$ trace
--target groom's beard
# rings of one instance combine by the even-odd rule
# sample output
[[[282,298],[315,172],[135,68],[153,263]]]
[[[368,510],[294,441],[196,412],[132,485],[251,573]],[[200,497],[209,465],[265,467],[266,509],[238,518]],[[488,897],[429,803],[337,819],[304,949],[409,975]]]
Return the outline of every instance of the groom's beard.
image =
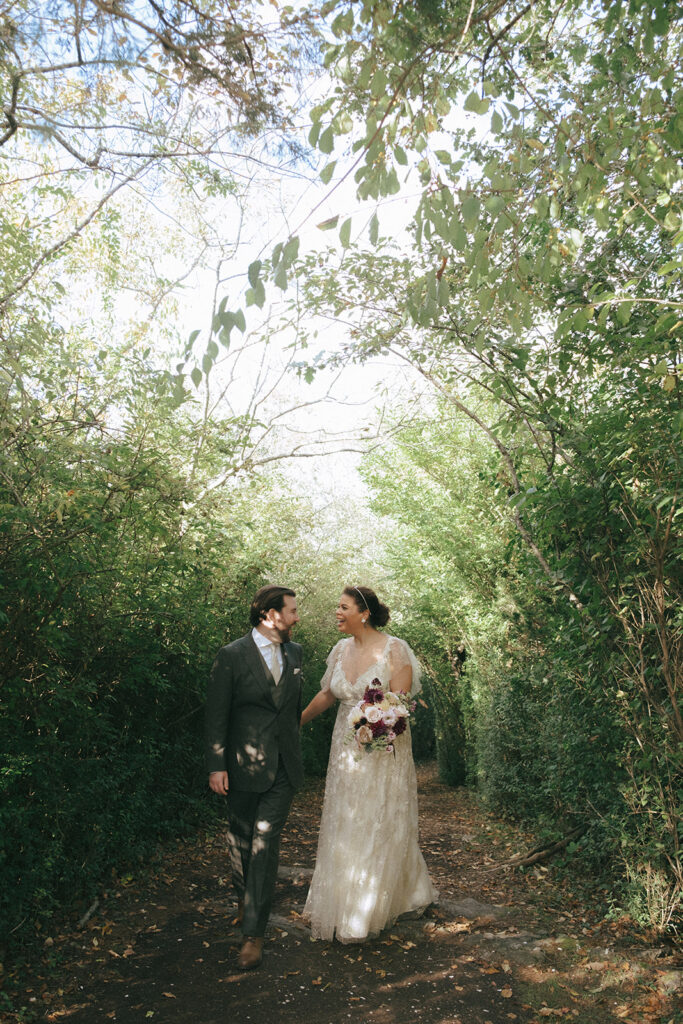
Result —
[[[279,628],[276,628],[275,632],[277,633],[280,638],[280,642],[284,643],[289,641],[292,627]]]

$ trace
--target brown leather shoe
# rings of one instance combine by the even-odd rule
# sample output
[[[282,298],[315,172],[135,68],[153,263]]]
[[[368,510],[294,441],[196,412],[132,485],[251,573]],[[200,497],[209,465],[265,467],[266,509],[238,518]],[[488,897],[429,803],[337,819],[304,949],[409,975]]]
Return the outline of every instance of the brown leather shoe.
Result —
[[[263,937],[251,937],[245,936],[243,942],[238,960],[238,968],[243,971],[246,971],[258,968],[262,961]]]

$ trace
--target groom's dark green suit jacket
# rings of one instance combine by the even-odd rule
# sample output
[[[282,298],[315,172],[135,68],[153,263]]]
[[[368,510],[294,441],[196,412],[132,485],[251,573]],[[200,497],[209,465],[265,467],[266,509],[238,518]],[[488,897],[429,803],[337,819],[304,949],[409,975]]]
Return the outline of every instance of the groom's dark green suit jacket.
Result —
[[[230,789],[264,793],[272,784],[281,758],[290,781],[295,788],[303,783],[303,769],[299,734],[302,703],[301,672],[301,646],[290,641],[282,644],[283,669],[280,681],[276,684],[250,633],[220,649],[212,668],[208,689],[206,711],[206,758],[209,772],[227,770]]]

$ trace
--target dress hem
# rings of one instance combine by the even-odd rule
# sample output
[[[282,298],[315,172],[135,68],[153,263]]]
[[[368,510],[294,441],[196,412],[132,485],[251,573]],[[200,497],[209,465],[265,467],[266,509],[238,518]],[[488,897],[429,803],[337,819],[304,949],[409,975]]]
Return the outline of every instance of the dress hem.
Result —
[[[439,906],[439,894],[435,893],[434,898],[430,902],[408,910],[402,911],[397,915],[388,920],[379,930],[372,931],[363,936],[339,936],[336,926],[333,930],[331,936],[323,934],[315,934],[311,922],[310,916],[302,915],[302,920],[304,924],[311,928],[311,937],[313,941],[336,941],[343,945],[358,944],[373,940],[402,920],[415,919],[421,918],[429,907]]]

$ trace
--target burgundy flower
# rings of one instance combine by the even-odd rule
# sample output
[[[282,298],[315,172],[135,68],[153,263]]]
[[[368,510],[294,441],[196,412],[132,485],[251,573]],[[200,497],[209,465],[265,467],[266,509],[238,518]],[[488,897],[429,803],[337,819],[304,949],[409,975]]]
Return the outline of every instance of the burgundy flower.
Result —
[[[378,736],[382,736],[387,734],[389,730],[382,720],[374,723],[370,723],[370,727],[373,734],[373,738],[377,738]]]
[[[380,679],[375,678],[372,682],[366,689],[363,700],[368,703],[380,703],[384,698],[384,693],[381,687]]]
[[[407,723],[405,717],[400,717],[396,722],[393,728],[393,730],[397,736],[405,732]]]

